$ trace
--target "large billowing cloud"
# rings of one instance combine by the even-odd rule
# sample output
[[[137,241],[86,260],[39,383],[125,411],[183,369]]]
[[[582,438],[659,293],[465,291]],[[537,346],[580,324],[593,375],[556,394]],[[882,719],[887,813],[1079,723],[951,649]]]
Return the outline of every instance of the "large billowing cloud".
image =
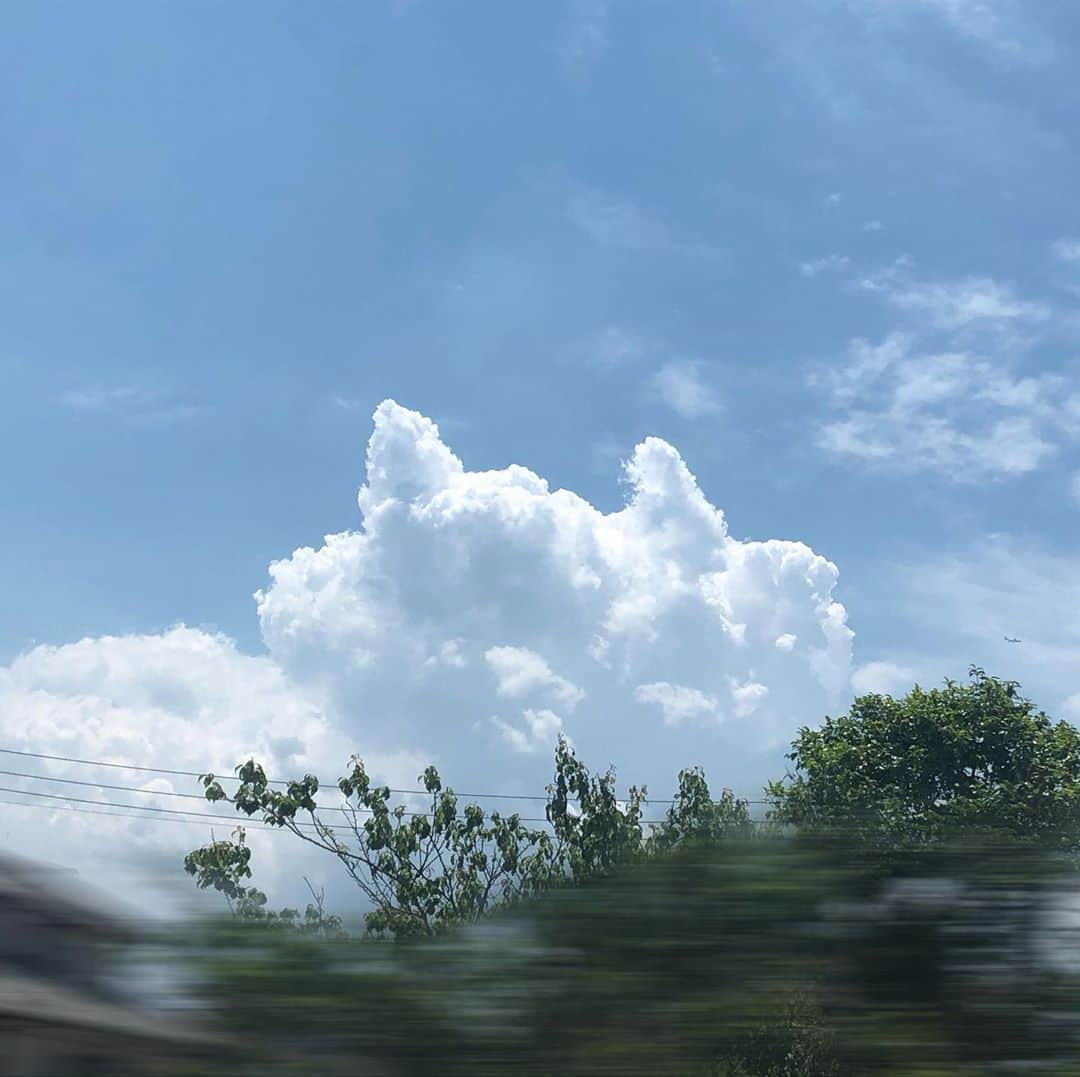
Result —
[[[153,636],[102,638],[28,652],[0,673],[4,743],[33,750],[199,770],[256,755],[278,776],[312,769],[333,780],[355,750],[392,784],[412,784],[425,761],[435,761],[457,789],[542,793],[558,733],[568,735],[591,765],[618,764],[622,778],[664,796],[680,766],[702,763],[713,781],[751,795],[783,767],[783,750],[795,728],[842,704],[848,689],[851,635],[834,594],[837,568],[801,542],[737,540],[672,445],[647,438],[625,465],[626,507],[608,514],[518,465],[491,472],[468,472],[428,419],[387,400],[375,412],[357,530],[328,536],[320,549],[303,548],[270,567],[271,583],[255,597],[267,655],[243,656],[228,639],[183,627]],[[59,859],[84,847],[100,859],[112,842],[118,855],[177,855],[199,837],[182,827],[26,811],[17,815]],[[52,764],[49,774],[126,782],[150,790],[192,791],[185,779],[168,780]],[[286,871],[281,837],[257,839],[275,877]],[[183,807],[145,793],[145,802]]]
[[[655,438],[644,440],[624,467],[629,497],[623,509],[606,515],[569,490],[551,490],[541,477],[522,467],[471,473],[443,442],[434,423],[389,401],[377,409],[367,457],[367,483],[359,493],[362,529],[328,537],[320,549],[302,549],[271,567],[272,584],[256,597],[263,636],[277,662],[368,749],[430,752],[454,780],[489,789],[541,789],[549,763],[542,752],[562,729],[594,765],[616,762],[627,777],[663,790],[680,766],[702,762],[717,780],[751,792],[780,765],[781,747],[799,722],[818,718],[847,688],[851,635],[834,594],[837,568],[800,542],[741,542],[730,535],[722,512],[709,503],[675,448]]]

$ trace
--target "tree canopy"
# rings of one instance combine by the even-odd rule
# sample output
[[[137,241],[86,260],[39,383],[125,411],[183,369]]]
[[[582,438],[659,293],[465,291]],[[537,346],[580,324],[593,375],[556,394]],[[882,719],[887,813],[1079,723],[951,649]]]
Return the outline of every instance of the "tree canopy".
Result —
[[[424,793],[393,804],[391,788],[373,783],[362,760],[354,756],[348,773],[336,783],[341,802],[323,810],[318,803],[319,779],[310,774],[277,788],[253,760],[236,767],[237,785],[230,795],[213,774],[202,775],[207,800],[231,803],[242,817],[259,817],[264,824],[289,830],[299,839],[334,856],[371,904],[365,920],[368,932],[401,938],[439,934],[450,926],[474,922],[548,889],[600,877],[645,856],[689,842],[715,840],[726,833],[743,833],[749,825],[748,806],[728,792],[713,802],[703,771],[699,767],[680,772],[676,796],[658,824],[645,822],[646,789],[631,787],[625,800],[618,799],[614,769],[592,774],[565,739],[560,739],[555,750],[555,774],[547,793],[546,825],[527,824],[520,815],[486,811],[476,804],[462,805],[432,765],[419,777]],[[184,866],[200,887],[220,891],[237,917],[267,919],[266,896],[252,884],[251,853],[241,833],[231,841],[215,841],[188,854]],[[306,913],[305,924],[322,925],[322,911]]]
[[[787,778],[768,785],[775,821],[804,827],[843,826],[904,845],[923,844],[958,831],[993,830],[1075,852],[1080,842],[1080,731],[1064,721],[1054,722],[1019,693],[1019,686],[971,666],[968,684],[946,681],[944,687],[927,691],[917,686],[900,699],[874,693],[856,698],[847,714],[825,720],[820,729],[802,728],[787,758],[794,764]]]

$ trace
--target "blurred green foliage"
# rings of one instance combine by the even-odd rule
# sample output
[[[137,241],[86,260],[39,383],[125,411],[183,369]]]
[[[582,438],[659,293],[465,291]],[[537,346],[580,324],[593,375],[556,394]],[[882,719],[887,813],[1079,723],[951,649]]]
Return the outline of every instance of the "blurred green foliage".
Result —
[[[220,890],[241,913],[187,941],[203,1000],[241,1050],[224,1062],[231,1074],[689,1074],[704,1077],[840,1077],[1037,1072],[1080,1075],[1075,815],[1078,734],[1040,713],[1011,685],[973,668],[970,683],[903,697],[862,696],[845,716],[800,733],[793,746],[794,774],[768,788],[775,811],[766,825],[752,824],[745,804],[726,793],[715,801],[700,769],[685,770],[664,822],[650,830],[642,821],[643,790],[617,801],[613,774],[591,775],[565,743],[559,745],[545,831],[470,806],[462,810],[432,768],[423,777],[431,808],[422,818],[389,806],[389,789],[372,787],[358,760],[338,788],[360,808],[348,845],[314,831],[376,903],[367,937],[347,938],[323,928],[320,904],[304,922],[315,929],[281,931],[281,917],[245,913],[251,866],[241,840],[192,852],[188,868],[200,884]],[[255,764],[245,764],[235,802],[242,812],[291,829],[299,812],[315,817],[313,777],[274,793]],[[208,794],[227,800],[214,778],[207,775]]]
[[[335,942],[230,923],[208,938],[200,958],[207,1000],[232,1036],[252,1050],[246,1073],[308,1073],[497,1074],[501,1073],[686,1074],[750,1077],[876,1074],[983,1073],[1038,1064],[1066,1072],[1077,1062],[1076,972],[1052,959],[1068,939],[1050,918],[1066,866],[1028,846],[997,842],[943,841],[933,852],[899,856],[890,879],[870,871],[849,838],[751,840],[681,847],[583,885],[554,890],[486,921],[430,939],[389,942],[365,937]]]

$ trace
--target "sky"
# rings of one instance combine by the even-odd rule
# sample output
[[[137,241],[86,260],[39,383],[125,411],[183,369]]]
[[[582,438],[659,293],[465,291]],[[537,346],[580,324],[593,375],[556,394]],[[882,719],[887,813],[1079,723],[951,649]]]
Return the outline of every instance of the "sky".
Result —
[[[678,767],[700,763],[713,783],[750,797],[781,773],[793,731],[847,707],[854,694],[964,678],[971,663],[1017,681],[1052,716],[1080,720],[1080,460],[1080,213],[1077,209],[1080,10],[1056,0],[737,0],[439,4],[432,1],[107,3],[10,8],[0,48],[0,749],[220,773],[254,753],[275,776],[313,770],[334,781],[355,751],[384,779],[409,787],[430,760],[461,790],[543,793],[555,737],[566,734],[588,762],[666,796]],[[0,769],[139,788],[138,793],[4,776],[6,806],[0,841],[99,877],[106,860],[124,884],[180,888],[179,856],[206,837],[204,825],[112,819],[14,790],[177,808],[190,779],[9,756]],[[280,835],[254,834],[261,880],[291,895],[302,868],[326,879]]]

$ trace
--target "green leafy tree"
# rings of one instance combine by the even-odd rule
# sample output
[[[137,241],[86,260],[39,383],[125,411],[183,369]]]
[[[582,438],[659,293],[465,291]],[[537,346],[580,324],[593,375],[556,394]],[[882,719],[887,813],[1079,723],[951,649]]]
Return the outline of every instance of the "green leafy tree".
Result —
[[[187,873],[195,877],[199,889],[213,889],[223,895],[232,916],[242,919],[254,919],[261,915],[267,904],[266,895],[256,887],[247,885],[252,876],[250,847],[246,844],[244,828],[238,826],[233,832],[233,840],[214,840],[208,845],[192,851],[185,857],[184,866]]]
[[[555,777],[548,789],[547,818],[554,832],[555,860],[559,871],[575,882],[607,874],[618,865],[631,862],[641,855],[643,838],[642,811],[646,794],[645,788],[631,787],[626,803],[618,801],[613,768],[601,775],[592,775],[561,736],[555,751]]]
[[[972,666],[967,685],[948,680],[943,688],[926,691],[917,686],[901,699],[875,694],[858,697],[846,715],[827,719],[819,729],[801,729],[788,756],[794,767],[786,779],[768,786],[775,822],[805,827],[842,825],[872,836],[890,847],[929,844],[950,833],[993,830],[1074,852],[1080,841],[1080,731],[1066,722],[1054,722],[1020,694],[1017,683],[999,680]]]
[[[212,774],[202,776],[207,799],[231,802],[238,812],[292,832],[297,838],[334,856],[372,904],[365,923],[371,933],[404,937],[436,934],[450,924],[475,920],[501,904],[508,904],[545,883],[558,864],[552,839],[546,831],[528,827],[517,814],[487,813],[477,805],[460,806],[453,789],[445,788],[435,767],[428,767],[421,777],[426,801],[411,808],[403,802],[393,806],[389,787],[373,784],[361,759],[354,757],[349,773],[337,783],[342,798],[336,815],[321,812],[316,799],[320,783],[313,774],[287,784],[282,791],[270,784],[262,767],[251,760],[237,768],[238,785],[230,798]],[[246,850],[231,854],[212,845],[189,854],[188,861],[199,886],[219,888],[228,899],[232,881],[217,865],[239,859],[248,870]]]
[[[404,938],[439,934],[452,925],[470,923],[553,887],[592,880],[652,853],[669,849],[689,839],[713,841],[750,825],[746,805],[727,792],[714,804],[701,768],[681,772],[678,792],[666,818],[646,836],[646,789],[631,787],[625,800],[618,799],[614,769],[592,774],[563,738],[555,748],[555,771],[546,806],[547,826],[527,824],[519,815],[488,812],[476,804],[462,805],[432,765],[419,778],[424,790],[415,802],[392,803],[390,788],[372,782],[361,759],[354,757],[348,774],[336,783],[342,805],[323,811],[318,804],[319,780],[311,774],[280,787],[270,782],[261,766],[252,760],[237,767],[238,784],[230,795],[212,773],[201,776],[207,800],[231,803],[240,814],[289,831],[299,839],[335,856],[372,905],[365,922],[369,933]],[[239,916],[263,916],[267,898],[251,884],[250,848],[240,842],[214,842],[189,854],[184,865],[200,887],[219,890]]]
[[[213,840],[210,845],[194,850],[187,855],[184,862],[185,871],[194,877],[200,889],[213,889],[222,894],[234,919],[284,927],[302,934],[336,937],[344,934],[341,918],[325,911],[325,892],[316,890],[307,878],[304,879],[313,898],[302,914],[297,908],[285,907],[276,912],[268,908],[267,897],[263,891],[246,883],[253,876],[250,864],[251,850],[247,845],[243,828],[238,826],[231,841]]]
[[[702,768],[696,767],[682,770],[678,776],[678,788],[663,824],[653,830],[648,843],[648,852],[655,853],[668,850],[685,843],[713,843],[732,838],[745,838],[751,836],[755,830],[746,801],[736,798],[731,790],[724,789],[719,800],[713,799]]]

